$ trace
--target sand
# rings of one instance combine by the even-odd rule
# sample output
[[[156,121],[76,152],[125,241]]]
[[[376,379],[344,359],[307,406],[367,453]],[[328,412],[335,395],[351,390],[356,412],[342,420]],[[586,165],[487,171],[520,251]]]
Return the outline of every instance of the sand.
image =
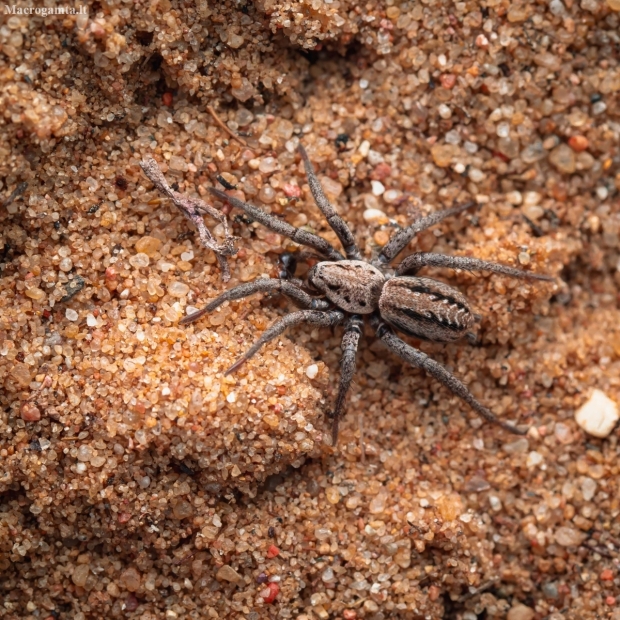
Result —
[[[443,3],[261,2],[156,2],[93,2],[85,15],[3,15],[0,30],[0,459],[0,617],[14,619],[166,618],[425,619],[620,619],[620,551],[618,429],[601,439],[583,432],[574,415],[596,389],[620,404],[620,73],[618,0],[552,0],[548,5],[502,1]],[[304,144],[329,197],[352,228],[367,259],[377,254],[393,232],[421,215],[471,199],[480,207],[420,234],[406,250],[442,252],[493,260],[556,277],[554,284],[429,268],[425,273],[459,287],[482,316],[478,345],[409,342],[451,369],[497,417],[532,427],[524,438],[488,424],[438,383],[389,354],[367,328],[337,447],[331,447],[328,413],[338,388],[341,329],[298,328],[279,338],[232,376],[223,373],[271,322],[292,309],[292,303],[271,294],[233,302],[188,327],[178,321],[233,285],[280,273],[279,255],[300,248],[211,198],[206,189],[224,178],[233,194],[337,244],[337,238],[314,206],[296,146]],[[139,163],[153,156],[170,184],[228,215],[237,253],[227,258],[232,279],[225,283],[215,253],[201,244],[194,225],[144,176]],[[226,242],[223,224],[207,216],[204,223],[220,243]]]

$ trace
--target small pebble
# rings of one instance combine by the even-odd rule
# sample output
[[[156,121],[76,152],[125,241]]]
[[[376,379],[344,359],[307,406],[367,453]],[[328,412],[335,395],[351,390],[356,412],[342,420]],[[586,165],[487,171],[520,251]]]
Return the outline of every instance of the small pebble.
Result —
[[[560,172],[566,174],[571,174],[575,172],[576,168],[576,160],[574,152],[571,147],[565,144],[561,144],[551,151],[549,156],[549,160],[556,168]]]
[[[71,578],[74,584],[79,587],[84,587],[86,583],[88,577],[90,573],[90,566],[87,564],[78,564],[74,570]]]
[[[72,321],[74,322],[78,320],[79,316],[77,312],[73,309],[71,308],[67,308],[65,312],[65,316],[67,320]]]
[[[485,173],[482,171],[476,168],[471,168],[469,171],[468,175],[471,180],[475,183],[477,183],[483,181],[486,177]]]
[[[341,497],[338,487],[332,486],[326,489],[325,494],[326,492],[326,497],[329,503],[333,505],[339,503]]]
[[[575,413],[575,419],[578,425],[587,433],[593,436],[603,438],[609,436],[620,417],[617,404],[601,391],[597,389],[595,389],[588,401],[581,406]]]
[[[564,444],[569,444],[573,441],[573,436],[571,431],[569,427],[565,424],[560,422],[556,424],[554,430],[554,434],[559,443]]]
[[[587,536],[587,534],[571,527],[563,526],[557,529],[555,533],[555,539],[558,544],[564,547],[578,546],[584,541]]]
[[[585,136],[577,135],[571,137],[568,142],[569,145],[573,151],[577,152],[581,152],[587,149],[589,144],[588,140]]]
[[[138,269],[148,267],[150,261],[149,256],[145,253],[140,252],[129,258],[129,262],[131,266]]]
[[[393,204],[397,202],[402,195],[402,194],[399,190],[395,190],[389,189],[383,195],[383,201],[389,204]]]
[[[243,577],[234,569],[228,565],[222,565],[218,570],[216,574],[216,579],[220,581],[227,581],[233,583],[239,584],[243,583]]]
[[[589,502],[594,496],[596,492],[597,486],[597,482],[590,477],[586,477],[582,480],[581,487],[582,494],[584,500]]]
[[[150,257],[151,257],[158,252],[162,244],[161,240],[150,236],[144,236],[139,239],[136,243],[135,248],[138,253],[143,253]]]
[[[133,567],[129,567],[124,570],[121,574],[119,580],[119,585],[124,588],[130,592],[135,592],[139,589],[141,582],[141,576],[137,569]]]
[[[505,452],[516,454],[526,452],[529,447],[529,442],[524,436],[512,442],[507,443],[502,446]]]
[[[527,467],[533,467],[543,462],[543,456],[539,452],[535,451],[531,451],[528,455],[526,462]]]
[[[363,217],[366,222],[370,224],[377,225],[382,225],[388,223],[389,219],[386,214],[382,211],[378,209],[366,209],[363,213]]]
[[[509,203],[514,205],[518,205],[522,203],[523,199],[521,192],[517,191],[511,191],[506,194],[506,199]]]
[[[194,253],[192,249],[182,253],[179,257],[184,261],[188,262],[194,259]]]
[[[505,620],[533,620],[535,615],[535,611],[531,608],[522,604],[518,603],[512,606],[508,612]]]
[[[174,297],[181,298],[185,297],[188,293],[190,289],[188,285],[182,282],[174,281],[168,285],[168,293]]]
[[[318,365],[316,364],[312,364],[306,368],[306,376],[311,379],[313,379],[317,376],[318,372]]]
[[[447,167],[451,164],[453,156],[455,155],[455,148],[453,145],[443,144],[435,144],[431,149],[431,153],[433,160],[437,166],[442,167]]]
[[[265,603],[269,604],[274,602],[280,590],[280,588],[278,584],[274,582],[270,582],[267,586],[260,594],[263,599]]]
[[[25,402],[21,408],[21,417],[23,421],[30,422],[35,422],[41,420],[41,413],[38,407],[34,404],[30,402]]]
[[[271,559],[272,558],[276,557],[280,554],[280,550],[274,545],[270,545],[266,553],[266,557]]]
[[[381,196],[385,191],[385,187],[380,181],[372,180],[371,183],[372,193],[376,196]]]

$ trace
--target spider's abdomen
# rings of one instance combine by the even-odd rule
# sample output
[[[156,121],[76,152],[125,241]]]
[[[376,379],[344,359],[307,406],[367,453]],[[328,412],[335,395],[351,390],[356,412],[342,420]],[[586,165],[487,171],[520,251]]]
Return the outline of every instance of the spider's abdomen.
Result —
[[[357,314],[368,314],[373,312],[377,307],[385,279],[384,275],[376,268],[366,262],[351,260],[344,260],[336,262],[321,262],[311,269],[308,275],[309,283],[324,294],[330,301],[343,310]]]
[[[467,300],[459,291],[444,283],[429,278],[400,276],[390,279],[385,283],[379,302],[379,307],[382,318],[396,328],[403,332],[421,339],[440,342],[447,342],[457,340],[464,336],[475,322],[475,318]]]

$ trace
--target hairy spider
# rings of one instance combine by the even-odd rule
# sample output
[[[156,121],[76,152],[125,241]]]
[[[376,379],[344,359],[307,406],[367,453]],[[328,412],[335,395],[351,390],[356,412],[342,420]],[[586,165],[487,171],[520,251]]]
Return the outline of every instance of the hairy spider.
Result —
[[[304,148],[300,145],[299,150],[304,163],[311,192],[317,205],[338,237],[344,249],[345,257],[323,238],[287,223],[215,188],[208,188],[214,196],[244,211],[249,217],[275,232],[311,248],[323,257],[308,273],[307,284],[289,277],[286,269],[280,273],[280,279],[260,279],[231,288],[212,301],[201,310],[182,319],[180,324],[188,324],[213,311],[226,301],[241,299],[258,292],[278,292],[288,297],[304,310],[290,313],[272,324],[246,353],[224,373],[231,374],[258,352],[261,347],[283,333],[287,328],[304,322],[320,326],[333,326],[344,323],[340,383],[332,418],[332,444],[336,444],[340,419],[343,415],[345,398],[356,369],[356,352],[362,331],[363,317],[367,316],[379,339],[394,353],[410,364],[423,369],[471,406],[482,417],[513,433],[524,435],[526,431],[500,420],[487,408],[477,401],[465,385],[445,368],[427,355],[406,343],[395,334],[393,328],[419,339],[438,342],[451,342],[469,334],[469,329],[480,317],[474,314],[466,298],[456,289],[440,281],[414,275],[423,267],[430,266],[469,270],[484,270],[513,277],[549,281],[553,278],[478,259],[422,252],[414,253],[403,260],[393,274],[385,272],[392,260],[406,247],[416,234],[452,215],[456,215],[473,206],[472,202],[433,213],[396,232],[373,261],[364,259],[349,228],[327,199],[317,178]]]

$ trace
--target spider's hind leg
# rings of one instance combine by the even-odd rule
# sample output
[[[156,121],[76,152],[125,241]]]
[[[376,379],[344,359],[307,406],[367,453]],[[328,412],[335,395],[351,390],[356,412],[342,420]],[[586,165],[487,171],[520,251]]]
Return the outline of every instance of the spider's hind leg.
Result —
[[[228,375],[235,371],[258,352],[263,345],[269,342],[281,334],[289,327],[297,325],[304,322],[323,327],[335,326],[343,321],[344,317],[344,313],[340,311],[327,311],[303,310],[288,314],[268,327],[250,349],[249,349],[223,374]]]
[[[360,337],[362,332],[363,320],[360,315],[352,315],[348,320],[346,324],[341,346],[342,351],[341,366],[341,375],[338,393],[333,412],[328,415],[332,420],[332,446],[335,446],[337,442],[339,423],[344,414],[344,402],[356,370],[356,355]]]
[[[490,410],[477,401],[466,386],[443,366],[422,352],[410,346],[395,335],[391,329],[377,317],[371,317],[372,326],[376,329],[377,336],[391,351],[413,366],[421,368],[436,379],[456,395],[466,402],[480,415],[488,421],[499,426],[512,433],[522,435],[526,434],[528,430],[523,430],[511,424],[498,419]]]

